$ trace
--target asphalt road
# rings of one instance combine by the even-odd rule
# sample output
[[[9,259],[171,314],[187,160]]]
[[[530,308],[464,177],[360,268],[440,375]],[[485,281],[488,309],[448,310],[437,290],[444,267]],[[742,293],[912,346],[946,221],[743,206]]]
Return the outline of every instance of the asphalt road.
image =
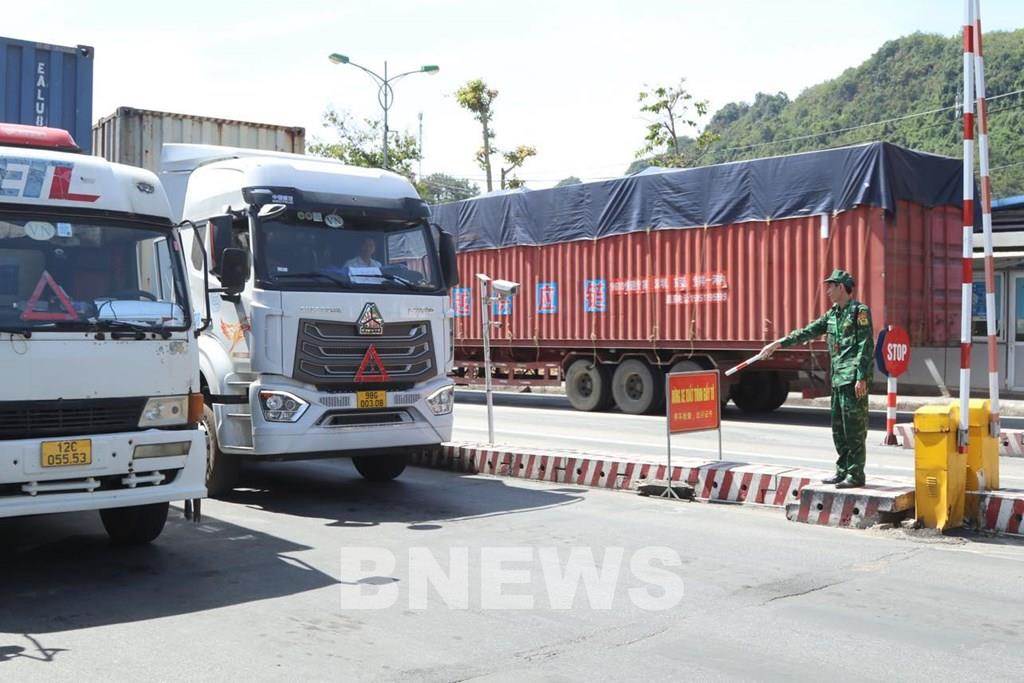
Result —
[[[365,484],[346,462],[323,461],[253,467],[229,501],[208,501],[205,521],[197,527],[175,516],[164,535],[150,548],[111,549],[94,514],[0,520],[0,680],[111,680],[128,678],[210,680],[546,680],[686,678],[901,679],[937,680],[967,675],[979,680],[1017,678],[1024,665],[1024,543],[831,529],[788,523],[778,511],[647,499],[630,494],[413,469],[392,485]],[[569,589],[544,571],[579,568],[589,554],[621,572],[591,591]],[[422,589],[433,566],[458,578],[445,589]],[[383,554],[394,556],[394,566],[356,563]],[[659,553],[677,565],[639,562]],[[383,598],[390,603],[371,610],[365,601]],[[661,567],[656,582],[643,566]]]
[[[632,416],[615,411],[590,413],[575,411],[564,397],[556,395],[497,393],[495,397],[495,442],[520,446],[583,450],[664,462],[666,450],[665,418],[661,416]],[[771,414],[758,416],[744,414],[730,404],[724,415],[722,434],[723,459],[803,468],[830,469],[836,458],[833,444],[828,409],[786,406]],[[884,437],[885,413],[871,412],[866,473],[870,476],[913,476],[914,461],[913,450],[880,445]],[[487,442],[487,431],[485,397],[483,392],[461,390],[456,393],[454,440]],[[718,433],[712,431],[673,436],[673,455],[679,457],[698,457],[714,459],[718,457]],[[1001,487],[1024,489],[1024,458],[1000,458]],[[1024,418],[1003,418],[1003,427],[1024,428]],[[912,421],[912,415],[900,415],[900,421]]]

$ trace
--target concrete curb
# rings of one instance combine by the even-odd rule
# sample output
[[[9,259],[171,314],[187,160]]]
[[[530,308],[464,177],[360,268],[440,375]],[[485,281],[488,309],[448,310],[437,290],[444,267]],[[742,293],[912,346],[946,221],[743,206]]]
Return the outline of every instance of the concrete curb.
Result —
[[[819,484],[806,487],[802,490],[799,503],[792,503],[786,506],[787,518],[791,521],[837,527],[867,528],[885,522],[894,523],[914,514],[915,500],[915,487],[901,482],[889,484],[871,482],[870,486],[847,490],[837,490],[834,486]]]
[[[692,487],[695,501],[754,505],[783,509],[789,520],[809,524],[864,529],[879,523],[894,522],[914,514],[915,492],[913,482],[904,479],[880,477],[872,478],[866,487],[838,490],[833,486],[818,483],[831,471],[691,458],[674,458],[670,481],[681,487]],[[643,487],[666,482],[667,465],[612,455],[472,443],[451,442],[436,448],[415,451],[410,458],[411,465],[458,472],[518,478],[536,481],[637,492]],[[980,497],[978,529],[985,531],[1024,536],[1024,489],[969,494]]]

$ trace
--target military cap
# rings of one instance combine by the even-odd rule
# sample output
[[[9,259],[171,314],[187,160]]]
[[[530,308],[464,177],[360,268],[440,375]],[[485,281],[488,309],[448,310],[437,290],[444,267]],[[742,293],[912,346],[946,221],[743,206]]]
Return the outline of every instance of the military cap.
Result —
[[[828,278],[823,281],[829,283],[833,283],[846,285],[852,289],[855,285],[855,281],[852,275],[845,271],[840,269],[835,269]]]

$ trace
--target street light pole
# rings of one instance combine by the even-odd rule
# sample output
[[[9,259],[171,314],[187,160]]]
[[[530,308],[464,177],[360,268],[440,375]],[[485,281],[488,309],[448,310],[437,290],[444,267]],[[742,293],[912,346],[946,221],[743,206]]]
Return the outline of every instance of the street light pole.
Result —
[[[389,111],[393,103],[394,96],[393,89],[391,84],[401,78],[414,73],[421,73],[434,74],[439,71],[439,67],[435,65],[425,65],[415,70],[404,72],[392,77],[388,76],[388,62],[384,61],[384,72],[383,76],[361,65],[352,62],[347,56],[338,53],[334,53],[329,56],[330,62],[338,64],[347,64],[360,69],[372,77],[378,85],[378,101],[383,111],[383,141],[382,154],[384,167],[389,169]]]

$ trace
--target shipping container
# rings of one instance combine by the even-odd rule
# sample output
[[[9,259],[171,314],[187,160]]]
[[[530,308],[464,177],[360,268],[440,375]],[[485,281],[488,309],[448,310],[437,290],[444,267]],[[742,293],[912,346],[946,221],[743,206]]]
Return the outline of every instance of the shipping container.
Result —
[[[906,327],[915,346],[947,347],[958,343],[961,269],[960,161],[879,144],[628,178],[548,190],[490,196],[434,207],[434,221],[459,239],[462,282],[453,293],[457,367],[471,379],[481,375],[481,288],[476,273],[522,283],[517,297],[491,306],[492,319],[499,323],[492,336],[492,354],[502,372],[498,379],[509,383],[558,382],[577,359],[600,366],[584,382],[614,385],[624,360],[639,359],[656,388],[673,365],[727,368],[783,335],[814,320],[828,308],[821,281],[836,267],[853,272],[858,285],[853,297],[871,307],[875,332],[890,323]],[[803,349],[780,353],[738,378],[733,398],[751,410],[773,409],[788,388],[801,386],[827,392],[828,355],[821,341]],[[645,410],[658,409],[657,389]],[[610,393],[597,403],[608,405]]]
[[[95,154],[111,161],[141,167],[159,174],[162,147],[166,143],[191,143],[303,154],[305,150],[305,128],[293,127],[139,109],[120,106],[115,113],[98,121],[92,129],[92,145]],[[181,206],[188,174],[160,176],[173,206]]]
[[[0,37],[0,122],[25,124],[68,130],[84,152],[90,152],[92,112],[94,51],[92,47],[82,45],[71,47]]]

